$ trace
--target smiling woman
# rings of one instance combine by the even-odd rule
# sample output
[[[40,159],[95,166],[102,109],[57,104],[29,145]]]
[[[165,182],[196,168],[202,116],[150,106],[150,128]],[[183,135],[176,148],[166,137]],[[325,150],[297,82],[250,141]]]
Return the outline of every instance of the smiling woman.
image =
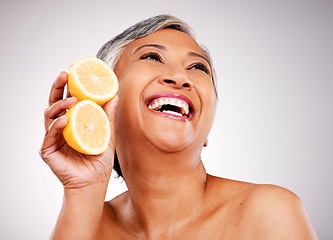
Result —
[[[215,74],[212,62],[208,52],[196,42],[190,27],[177,18],[167,15],[161,15],[141,22],[128,29],[104,45],[97,55],[113,68],[119,79],[119,87],[118,96],[103,106],[110,120],[112,134],[110,146],[105,153],[95,156],[86,156],[71,149],[62,139],[61,130],[67,123],[67,118],[62,116],[64,111],[76,103],[76,98],[62,99],[63,91],[67,81],[67,73],[61,73],[53,85],[50,95],[50,106],[45,112],[45,125],[47,130],[41,151],[41,155],[64,186],[64,203],[51,239],[317,239],[302,203],[296,195],[283,188],[270,185],[260,185],[224,179],[207,174],[200,156],[203,147],[207,145],[207,137],[212,126],[217,98],[215,83]],[[124,179],[129,190],[108,202],[104,203],[107,186],[113,167]]]

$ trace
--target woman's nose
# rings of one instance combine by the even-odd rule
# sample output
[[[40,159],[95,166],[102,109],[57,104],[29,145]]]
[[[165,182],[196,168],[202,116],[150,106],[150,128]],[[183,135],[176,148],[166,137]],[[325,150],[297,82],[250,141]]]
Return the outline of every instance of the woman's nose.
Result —
[[[193,85],[190,80],[189,80],[185,69],[177,68],[178,69],[173,68],[159,78],[159,81],[161,84],[168,85],[175,88],[179,89],[184,88],[188,90],[191,90],[193,86]]]

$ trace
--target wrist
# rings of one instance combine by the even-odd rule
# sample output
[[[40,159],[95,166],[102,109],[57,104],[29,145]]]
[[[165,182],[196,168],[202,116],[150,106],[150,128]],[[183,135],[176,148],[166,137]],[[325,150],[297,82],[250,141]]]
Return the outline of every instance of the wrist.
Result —
[[[81,198],[79,199],[86,198],[93,198],[97,200],[99,199],[103,199],[103,203],[106,194],[107,188],[108,185],[103,183],[98,183],[76,188],[72,188],[65,186],[64,187],[64,198],[68,198],[72,199]]]

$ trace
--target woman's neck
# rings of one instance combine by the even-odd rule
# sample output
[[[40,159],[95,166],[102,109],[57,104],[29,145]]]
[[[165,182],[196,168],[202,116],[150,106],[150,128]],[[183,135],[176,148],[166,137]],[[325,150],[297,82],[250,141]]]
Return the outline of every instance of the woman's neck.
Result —
[[[202,210],[204,201],[207,175],[199,155],[196,160],[186,161],[178,152],[177,157],[171,155],[166,159],[144,159],[148,167],[144,172],[142,167],[130,168],[131,170],[125,177],[128,188],[125,210],[127,222],[140,223],[141,226],[127,226],[131,229],[144,229],[146,237],[155,237],[150,233],[166,234],[171,233],[195,220]],[[153,165],[151,161],[156,162]]]

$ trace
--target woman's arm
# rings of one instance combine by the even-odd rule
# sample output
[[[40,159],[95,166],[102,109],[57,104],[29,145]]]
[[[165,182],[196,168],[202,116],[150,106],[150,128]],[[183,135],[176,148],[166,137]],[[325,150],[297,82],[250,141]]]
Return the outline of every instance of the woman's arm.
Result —
[[[105,196],[109,180],[113,166],[113,160],[115,149],[115,111],[117,103],[117,97],[104,105],[104,109],[109,118],[111,129],[111,139],[109,147],[103,154],[92,156],[82,154],[69,147],[63,137],[62,132],[68,121],[68,117],[64,115],[66,111],[76,103],[78,99],[72,98],[63,99],[64,90],[68,77],[67,73],[62,72],[55,81],[51,89],[49,100],[49,106],[45,112],[45,127],[46,131],[43,143],[40,152],[42,158],[61,182],[64,188],[64,194],[63,205],[58,219],[52,235],[50,239],[63,239],[67,240],[72,239],[97,239],[99,226],[102,214]]]
[[[55,240],[66,239],[94,240],[98,239],[98,235],[103,209],[106,190],[107,186],[99,185],[82,188],[84,189],[64,189],[64,196],[62,208],[52,235],[50,239],[57,239]]]

